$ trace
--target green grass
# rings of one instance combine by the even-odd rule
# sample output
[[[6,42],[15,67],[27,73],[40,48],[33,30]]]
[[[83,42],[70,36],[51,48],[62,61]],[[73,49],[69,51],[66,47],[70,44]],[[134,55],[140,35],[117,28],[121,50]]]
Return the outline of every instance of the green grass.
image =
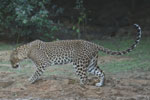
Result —
[[[110,73],[115,73],[127,71],[132,70],[140,69],[145,70],[145,71],[150,69],[150,38],[143,38],[137,46],[137,48],[130,53],[122,56],[120,57],[130,58],[128,59],[119,61],[115,60],[113,60],[109,62],[104,63],[100,65],[99,65],[105,72]],[[129,47],[133,42],[133,40],[132,39],[122,38],[124,39],[120,39],[114,38],[116,39],[100,40],[95,40],[94,42],[98,44],[102,45],[105,47],[109,48],[113,50],[122,50]],[[29,76],[35,71],[35,67],[34,69],[32,62],[28,61],[23,61],[21,64],[21,66],[25,66],[19,69],[12,69],[11,67],[5,66],[0,66],[0,71],[12,72],[16,74],[17,75],[22,75]],[[74,76],[73,69],[71,65],[63,65],[61,66],[52,66],[48,68],[48,70],[43,74],[47,76],[51,75],[66,76],[70,76],[70,77]],[[7,50],[11,50],[18,45],[12,45],[8,44],[0,43],[0,51]],[[98,53],[102,56],[100,57],[109,56],[101,52]],[[0,62],[0,64],[10,64],[9,61],[4,61],[6,62]]]

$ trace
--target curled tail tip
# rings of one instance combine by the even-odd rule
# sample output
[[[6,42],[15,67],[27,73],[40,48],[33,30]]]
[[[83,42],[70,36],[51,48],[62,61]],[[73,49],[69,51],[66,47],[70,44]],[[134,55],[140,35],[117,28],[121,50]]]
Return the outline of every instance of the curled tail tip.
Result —
[[[135,23],[136,24],[133,24],[135,27],[140,28],[141,31],[140,25]]]
[[[139,27],[139,25],[135,23],[134,25],[133,23],[134,26]]]
[[[133,24],[139,31],[141,34],[141,27],[137,24]]]
[[[138,25],[140,24],[133,24],[134,26],[140,30],[141,30],[140,26]]]

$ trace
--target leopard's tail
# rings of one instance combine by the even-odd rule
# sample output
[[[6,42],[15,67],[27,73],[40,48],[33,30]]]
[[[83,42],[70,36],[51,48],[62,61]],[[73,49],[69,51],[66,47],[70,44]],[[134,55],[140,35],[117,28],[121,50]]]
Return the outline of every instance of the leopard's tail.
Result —
[[[137,32],[137,36],[135,41],[128,49],[121,51],[113,51],[109,49],[105,48],[101,46],[98,46],[99,51],[102,51],[107,54],[114,55],[123,55],[128,53],[132,51],[136,46],[139,42],[141,38],[141,33],[142,35],[141,30],[141,29],[139,25],[138,24],[134,24],[135,28],[136,26]]]

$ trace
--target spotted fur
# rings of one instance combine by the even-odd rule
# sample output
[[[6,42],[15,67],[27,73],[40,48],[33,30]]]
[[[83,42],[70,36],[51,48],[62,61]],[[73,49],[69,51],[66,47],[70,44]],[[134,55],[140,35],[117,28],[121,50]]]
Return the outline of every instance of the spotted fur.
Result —
[[[123,51],[113,51],[109,49],[107,49],[102,46],[95,44],[94,43],[82,40],[66,40],[51,42],[45,42],[38,40],[36,40],[27,44],[20,46],[14,50],[13,51],[10,57],[10,61],[13,68],[15,68],[19,67],[19,61],[20,61],[27,58],[32,60],[35,64],[37,69],[36,70],[29,80],[32,84],[33,83],[38,79],[48,66],[56,65],[60,65],[69,63],[73,63],[73,65],[76,71],[76,73],[80,78],[80,83],[85,84],[87,83],[87,72],[92,73],[92,74],[97,76],[100,80],[100,82],[96,83],[96,86],[102,86],[104,83],[104,74],[97,64],[98,56],[98,52],[101,51],[102,51],[108,54],[115,55],[122,55],[132,51],[136,46],[139,42],[141,37],[141,27],[140,29],[139,25],[135,24],[137,31],[137,36],[136,40],[132,46],[131,44],[131,47]]]

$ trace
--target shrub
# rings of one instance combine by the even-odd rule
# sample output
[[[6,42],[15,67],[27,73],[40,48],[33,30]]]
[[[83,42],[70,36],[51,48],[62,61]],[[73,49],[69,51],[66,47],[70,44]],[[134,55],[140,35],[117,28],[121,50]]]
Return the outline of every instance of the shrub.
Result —
[[[17,42],[21,37],[21,39],[30,40],[37,39],[37,38],[46,40],[53,39],[55,38],[53,34],[54,34],[54,31],[56,31],[59,29],[59,25],[55,23],[52,19],[62,13],[64,9],[59,7],[51,2],[51,0],[1,0],[0,7],[0,35],[3,36],[7,36],[7,38],[12,38],[16,40]]]

